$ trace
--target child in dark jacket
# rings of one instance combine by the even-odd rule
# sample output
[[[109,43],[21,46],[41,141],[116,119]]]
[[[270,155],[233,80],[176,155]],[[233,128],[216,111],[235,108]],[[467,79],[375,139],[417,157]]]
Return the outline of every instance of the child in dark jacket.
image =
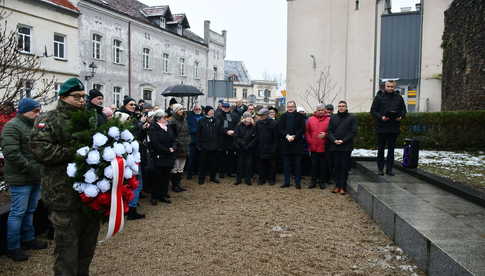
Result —
[[[241,123],[236,127],[235,134],[235,145],[238,152],[238,164],[237,179],[234,184],[237,185],[241,184],[241,180],[243,179],[247,185],[252,185],[251,181],[252,171],[253,154],[256,143],[256,129],[250,112],[244,112]]]

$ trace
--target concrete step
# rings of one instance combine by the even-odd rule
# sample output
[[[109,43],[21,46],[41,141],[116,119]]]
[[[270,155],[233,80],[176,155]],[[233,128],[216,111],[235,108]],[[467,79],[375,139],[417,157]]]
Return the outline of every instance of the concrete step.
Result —
[[[419,267],[430,275],[485,275],[485,208],[426,183],[402,172],[397,172],[395,177],[381,177],[374,174],[376,164],[372,162],[357,162],[357,171],[365,173],[360,175],[354,171],[350,178],[350,194],[391,239],[416,261]]]

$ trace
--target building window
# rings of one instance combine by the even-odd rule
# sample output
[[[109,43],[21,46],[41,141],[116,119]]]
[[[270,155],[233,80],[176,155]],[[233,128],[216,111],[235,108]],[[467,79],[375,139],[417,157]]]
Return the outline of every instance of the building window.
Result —
[[[360,6],[360,2],[361,1],[357,0],[355,2],[355,10],[359,10]]]
[[[96,59],[101,59],[101,48],[102,36],[97,34],[93,34],[92,40],[93,52],[93,58]]]
[[[122,51],[123,53],[122,43],[120,40],[116,40],[116,38],[113,42],[113,63],[120,64],[122,63]]]
[[[217,78],[217,69],[218,71],[217,67],[213,67],[213,80],[216,80]]]
[[[247,99],[248,94],[248,90],[247,89],[243,89],[243,99]]]
[[[113,104],[117,106],[118,107],[120,107],[121,103],[122,95],[121,91],[122,91],[121,87],[113,87]]]
[[[179,59],[180,69],[180,76],[185,76],[185,58],[181,58]]]
[[[182,25],[179,24],[177,27],[177,32],[179,35],[183,35],[183,29]]]
[[[232,96],[233,98],[237,97],[237,89],[235,88],[233,88],[233,95]]]
[[[60,90],[60,86],[61,88],[62,83],[55,83],[54,86],[54,90],[56,93],[57,94]]]
[[[264,90],[258,90],[258,97],[264,97]]]
[[[33,84],[34,84],[32,80],[25,79],[21,79],[23,80],[20,80],[20,86],[21,88],[18,95],[19,96],[19,100],[25,97],[28,98],[32,97],[31,96],[31,93],[33,88]]]
[[[143,100],[150,101],[152,100],[152,90],[146,89],[144,89],[143,92]]]
[[[194,77],[195,79],[199,79],[199,62],[195,62],[194,67]]]
[[[143,68],[145,69],[149,69],[150,67],[150,62],[149,58],[150,56],[150,49],[146,48],[143,48]]]
[[[54,57],[61,59],[65,59],[65,36],[58,34],[54,34]]]
[[[160,27],[165,29],[166,27],[166,19],[163,17],[161,17],[160,20]]]
[[[93,83],[93,87],[92,88],[101,92],[103,91],[103,87],[105,87],[101,84],[97,83]]]
[[[32,30],[30,27],[22,26],[18,26],[17,33],[18,31],[18,49],[22,52],[27,53],[31,53],[32,34]]]
[[[168,67],[169,69],[169,54],[165,53],[164,52],[162,60],[163,64],[162,67],[163,65],[163,71],[164,73],[168,73],[169,72]]]

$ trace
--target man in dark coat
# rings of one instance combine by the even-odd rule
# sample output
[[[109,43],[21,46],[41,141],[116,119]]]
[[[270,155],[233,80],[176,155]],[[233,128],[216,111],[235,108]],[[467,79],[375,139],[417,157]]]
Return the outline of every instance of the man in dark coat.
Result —
[[[11,198],[10,212],[8,217],[7,228],[7,256],[16,261],[23,261],[28,259],[28,257],[21,248],[36,249],[43,249],[47,247],[47,243],[35,239],[35,232],[33,222],[33,217],[40,195],[40,164],[34,160],[29,144],[31,132],[34,125],[34,121],[38,116],[41,109],[39,103],[29,98],[25,98],[20,101],[17,116],[6,124],[3,130],[2,137],[2,147],[5,158],[5,179],[9,187]]]
[[[333,153],[335,171],[336,189],[332,192],[336,193],[340,192],[343,196],[347,190],[347,181],[348,175],[351,165],[351,154],[353,147],[353,139],[357,132],[357,122],[356,117],[348,113],[346,101],[340,101],[338,104],[338,114],[332,115],[328,129],[329,150]]]
[[[107,116],[103,113],[103,104],[104,98],[103,94],[99,91],[95,89],[93,89],[89,91],[88,100],[86,107],[89,110],[93,110],[96,112],[97,126],[98,126],[102,125],[108,121],[108,120]]]
[[[216,115],[216,119],[219,125],[220,138],[221,144],[220,159],[221,165],[220,174],[220,178],[224,178],[226,174],[231,177],[235,167],[236,161],[236,151],[234,147],[234,139],[235,129],[239,121],[239,117],[236,112],[230,112],[230,103],[222,103],[221,108],[222,112]]]
[[[193,110],[188,112],[187,117],[187,122],[189,130],[191,140],[189,146],[189,154],[187,162],[188,171],[187,174],[187,179],[191,179],[193,175],[197,173],[198,169],[199,152],[197,149],[197,129],[198,121],[204,117],[202,111],[202,107],[197,104],[193,106]]]
[[[257,146],[257,155],[259,158],[258,170],[259,174],[258,184],[263,185],[268,181],[270,185],[275,185],[276,167],[276,157],[279,139],[278,138],[278,123],[273,119],[269,118],[269,110],[263,107],[257,114],[260,118],[256,124]]]
[[[405,117],[407,110],[403,99],[399,92],[395,90],[396,86],[396,81],[387,81],[385,84],[385,91],[379,91],[373,101],[370,112],[376,122],[376,128],[378,147],[377,163],[379,175],[384,175],[384,167],[386,167],[386,174],[393,176],[394,174],[392,171],[394,160],[394,151],[397,138],[400,132],[400,121]],[[384,152],[387,144],[388,151],[387,158],[388,159],[384,160]]]
[[[281,141],[281,153],[283,158],[284,172],[285,178],[284,183],[280,188],[285,188],[290,186],[290,181],[292,174],[292,170],[295,178],[295,186],[297,189],[301,189],[301,164],[304,153],[305,141],[304,142],[305,122],[305,117],[296,111],[296,101],[289,101],[287,104],[287,112],[280,117],[278,128]]]
[[[204,118],[200,119],[198,123],[197,134],[197,147],[200,152],[199,175],[199,184],[204,184],[207,173],[209,173],[211,182],[220,183],[220,181],[216,178],[216,174],[217,166],[216,168],[217,158],[217,153],[220,148],[220,141],[219,143],[220,136],[218,123],[214,117],[214,109],[210,106],[205,106],[205,114]]]

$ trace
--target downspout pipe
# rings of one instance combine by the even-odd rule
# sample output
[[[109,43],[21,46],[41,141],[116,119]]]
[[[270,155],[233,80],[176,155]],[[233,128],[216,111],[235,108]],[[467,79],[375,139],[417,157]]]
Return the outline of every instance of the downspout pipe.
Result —
[[[376,0],[375,11],[374,40],[374,55],[373,74],[373,85],[372,90],[373,99],[375,96],[377,91],[376,90],[376,85],[378,76],[377,75],[377,55],[378,31],[378,11],[379,1],[381,0]]]
[[[423,47],[423,30],[424,22],[425,0],[421,0],[420,17],[420,31],[419,52],[419,61],[417,73],[418,80],[416,89],[417,91],[416,100],[417,98],[416,105],[416,111],[419,112],[420,110],[420,104],[421,100],[420,96],[422,79],[421,80],[422,65],[423,53],[422,55]],[[428,111],[427,107],[426,109],[426,113]]]
[[[131,53],[131,21],[129,21],[128,24],[128,94],[131,98],[132,92],[131,94],[132,74]]]

